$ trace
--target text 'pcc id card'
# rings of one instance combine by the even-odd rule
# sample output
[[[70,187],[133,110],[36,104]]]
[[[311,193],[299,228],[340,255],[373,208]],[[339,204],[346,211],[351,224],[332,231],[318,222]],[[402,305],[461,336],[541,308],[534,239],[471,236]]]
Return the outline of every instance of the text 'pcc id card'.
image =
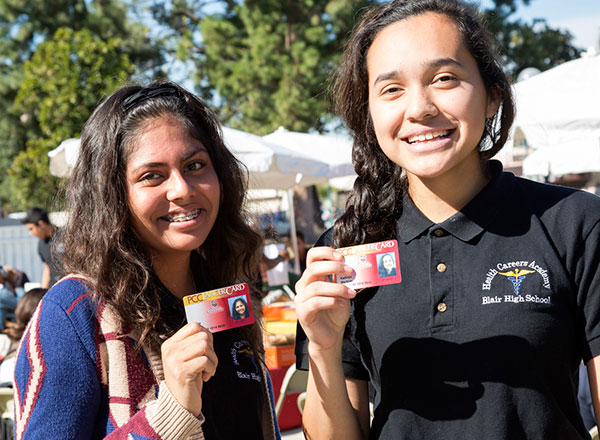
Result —
[[[188,322],[197,322],[213,333],[254,323],[254,317],[251,304],[248,285],[245,282],[240,284],[234,285],[213,290],[189,295],[183,298],[186,316]]]
[[[388,240],[379,242],[359,245],[337,249],[344,257],[344,263],[353,268],[353,273],[348,276],[338,276],[336,281],[354,289],[360,289],[383,285],[393,284],[401,282],[401,276],[399,262],[398,245],[396,240]]]

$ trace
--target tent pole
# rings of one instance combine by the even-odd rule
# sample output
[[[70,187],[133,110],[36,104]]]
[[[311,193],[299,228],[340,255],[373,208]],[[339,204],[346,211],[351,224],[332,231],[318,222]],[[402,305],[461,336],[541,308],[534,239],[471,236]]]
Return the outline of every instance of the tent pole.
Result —
[[[294,206],[293,193],[293,188],[288,188],[287,191],[289,215],[290,217],[290,237],[292,248],[294,252],[294,271],[296,274],[300,274],[300,267],[298,251],[297,240],[296,226]]]

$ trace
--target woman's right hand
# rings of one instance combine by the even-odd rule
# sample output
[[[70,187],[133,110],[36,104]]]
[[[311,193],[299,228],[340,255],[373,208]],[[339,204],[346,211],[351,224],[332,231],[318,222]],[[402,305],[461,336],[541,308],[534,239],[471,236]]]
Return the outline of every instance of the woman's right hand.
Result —
[[[345,327],[350,315],[350,299],[355,297],[356,291],[344,285],[329,281],[328,275],[350,275],[353,270],[342,262],[343,256],[332,247],[314,247],[307,252],[307,267],[302,276],[295,286],[296,293],[295,302],[297,317],[310,343],[310,350],[316,350],[327,351],[341,344]]]
[[[201,412],[202,406],[201,393],[202,395],[203,382],[207,381],[215,374],[218,362],[213,346],[213,335],[205,328],[194,322],[186,325],[163,343],[161,347],[161,355],[166,385],[171,393],[183,407],[198,417]]]

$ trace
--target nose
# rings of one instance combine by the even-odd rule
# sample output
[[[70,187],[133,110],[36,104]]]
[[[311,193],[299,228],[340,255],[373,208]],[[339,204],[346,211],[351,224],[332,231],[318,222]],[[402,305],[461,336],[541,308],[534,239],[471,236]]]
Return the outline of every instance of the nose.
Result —
[[[406,113],[406,118],[412,121],[420,121],[428,119],[437,115],[438,114],[438,110],[430,91],[422,87],[418,87],[408,91]]]
[[[168,182],[167,194],[166,195],[168,200],[172,201],[179,200],[183,200],[195,194],[195,188],[193,184],[189,181],[187,177],[183,175],[178,171],[173,171],[170,176]]]

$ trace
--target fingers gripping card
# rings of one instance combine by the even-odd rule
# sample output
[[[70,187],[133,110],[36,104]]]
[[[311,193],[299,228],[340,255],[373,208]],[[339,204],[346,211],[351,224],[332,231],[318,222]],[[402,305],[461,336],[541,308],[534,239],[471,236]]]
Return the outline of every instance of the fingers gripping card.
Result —
[[[214,290],[188,295],[183,298],[186,316],[188,322],[197,322],[213,333],[254,323],[254,317],[251,305],[248,286],[245,282],[240,284],[234,285]]]
[[[354,270],[350,276],[337,276],[337,282],[342,283],[354,289],[358,289],[390,284],[401,283],[401,276],[399,262],[398,245],[396,240],[385,241],[360,245],[337,249],[344,257],[343,262]]]

